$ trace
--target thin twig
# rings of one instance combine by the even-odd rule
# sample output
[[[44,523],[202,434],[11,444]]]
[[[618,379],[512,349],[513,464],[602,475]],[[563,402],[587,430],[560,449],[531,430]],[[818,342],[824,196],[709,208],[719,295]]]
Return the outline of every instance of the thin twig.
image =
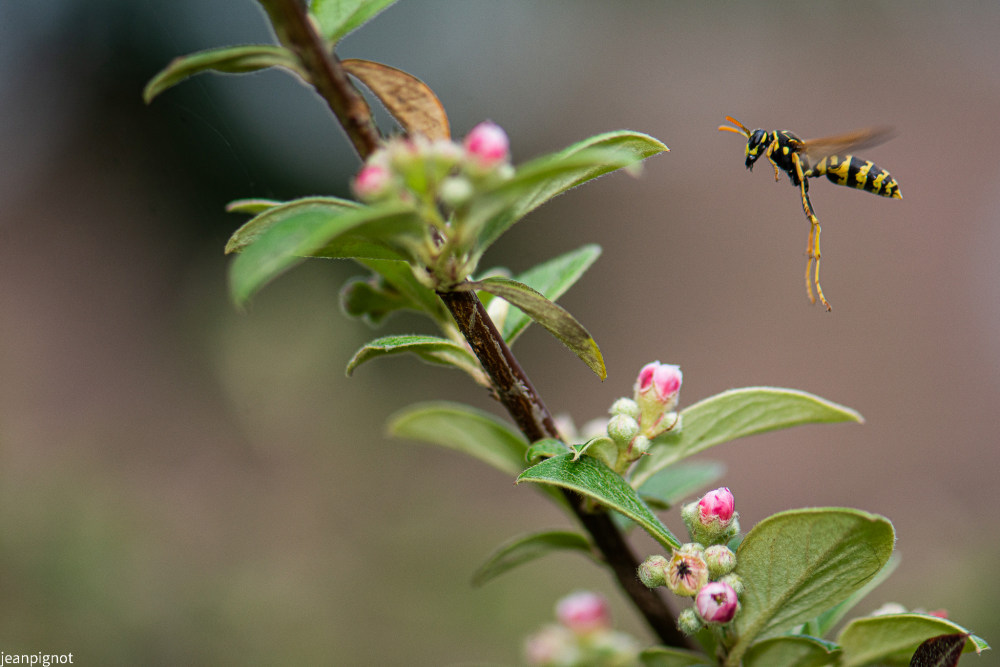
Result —
[[[490,378],[497,397],[529,441],[560,437],[551,415],[474,292],[470,291],[453,291],[438,293]],[[349,81],[336,56],[327,50],[299,0],[261,0],[282,43],[298,55],[316,90],[325,100],[347,134],[360,157],[364,159],[377,148],[380,138],[367,105]],[[614,573],[621,587],[630,598],[659,639],[667,646],[695,647],[677,628],[674,616],[662,596],[641,584],[637,577],[638,559],[620,531],[605,511],[593,512],[585,510],[580,495],[564,491],[569,504]]]

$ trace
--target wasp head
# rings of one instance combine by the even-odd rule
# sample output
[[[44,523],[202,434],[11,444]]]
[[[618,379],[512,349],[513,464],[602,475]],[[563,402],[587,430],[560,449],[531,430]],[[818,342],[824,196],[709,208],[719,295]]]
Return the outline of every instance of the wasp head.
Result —
[[[749,133],[746,147],[746,160],[745,165],[748,170],[752,170],[754,164],[761,156],[766,149],[769,143],[767,140],[767,133],[762,129],[757,129]]]

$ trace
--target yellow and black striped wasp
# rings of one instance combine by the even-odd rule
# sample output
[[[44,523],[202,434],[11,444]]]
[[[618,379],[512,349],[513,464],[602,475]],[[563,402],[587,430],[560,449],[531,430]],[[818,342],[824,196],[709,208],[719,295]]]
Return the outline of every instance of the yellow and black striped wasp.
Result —
[[[805,277],[807,292],[811,303],[815,303],[813,284],[821,302],[829,312],[832,308],[822,292],[819,279],[821,228],[808,195],[808,178],[827,176],[829,180],[839,185],[849,186],[889,198],[901,198],[898,185],[888,172],[869,161],[862,160],[846,152],[878,144],[890,138],[892,131],[887,128],[871,128],[837,136],[811,140],[803,140],[787,130],[766,131],[762,129],[750,130],[734,118],[727,116],[726,120],[735,126],[719,126],[719,130],[743,134],[747,139],[745,156],[747,169],[752,170],[754,163],[762,156],[766,157],[774,168],[775,180],[779,180],[780,172],[784,171],[794,185],[800,188],[803,209],[811,224],[807,247],[807,265]]]

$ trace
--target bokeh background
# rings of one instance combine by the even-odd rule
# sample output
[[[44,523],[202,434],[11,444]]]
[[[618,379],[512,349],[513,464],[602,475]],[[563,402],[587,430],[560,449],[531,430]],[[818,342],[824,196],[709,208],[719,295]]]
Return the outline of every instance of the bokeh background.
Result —
[[[460,374],[407,360],[376,361],[346,380],[342,369],[357,346],[377,334],[339,312],[338,287],[359,270],[346,263],[314,261],[270,285],[243,314],[227,301],[223,243],[241,220],[222,211],[231,198],[342,194],[358,163],[319,99],[284,73],[198,77],[144,106],[140,88],[168,59],[200,48],[271,40],[263,15],[251,0],[3,2],[0,10],[0,650],[75,654],[78,664],[515,664],[525,635],[550,620],[556,599],[580,587],[608,593],[622,628],[649,637],[603,573],[579,557],[549,557],[475,590],[468,578],[496,544],[524,531],[568,525],[536,492],[459,455],[383,437],[383,423],[395,409],[433,396],[499,410]],[[583,422],[629,391],[637,368],[654,358],[683,365],[685,405],[731,387],[761,384],[804,389],[859,409],[866,424],[805,427],[739,441],[709,452],[726,463],[745,528],[786,507],[846,505],[881,513],[895,521],[902,565],[860,610],[893,600],[911,607],[939,608],[994,643],[1000,641],[997,453],[1000,320],[1000,191],[996,156],[1000,147],[1000,4],[995,2],[741,3],[403,0],[341,44],[340,54],[391,63],[423,78],[442,97],[457,136],[488,117],[508,129],[517,162],[605,130],[628,128],[648,132],[671,146],[636,179],[616,174],[551,202],[514,228],[485,259],[517,271],[590,241],[604,246],[604,257],[562,301],[600,341],[610,371],[604,384],[540,329],[528,332],[515,350],[550,407]],[[714,129],[728,113],[752,127],[789,128],[807,138],[889,123],[899,135],[864,154],[894,174],[905,198],[898,202],[816,181],[811,195],[824,228],[822,281],[834,312],[808,305],[802,283],[807,225],[795,190],[763,168],[747,173],[740,138]],[[401,317],[385,331],[427,330],[421,321]],[[987,654],[968,664],[999,664]]]

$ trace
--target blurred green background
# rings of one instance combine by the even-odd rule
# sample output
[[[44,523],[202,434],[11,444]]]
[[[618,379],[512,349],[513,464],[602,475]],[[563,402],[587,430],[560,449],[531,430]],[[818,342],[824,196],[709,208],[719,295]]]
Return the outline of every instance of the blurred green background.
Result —
[[[263,16],[251,0],[3,2],[0,11],[0,650],[75,654],[77,664],[515,664],[525,635],[549,620],[557,598],[580,587],[609,593],[621,627],[649,638],[605,574],[578,557],[549,557],[476,590],[467,581],[496,544],[522,531],[568,525],[538,494],[469,459],[382,436],[391,411],[427,397],[463,400],[499,412],[487,395],[458,374],[404,359],[372,363],[347,380],[342,369],[360,343],[378,334],[340,314],[337,289],[358,270],[345,263],[314,261],[272,284],[241,314],[227,300],[222,245],[241,220],[222,211],[231,198],[345,194],[357,161],[321,102],[285,73],[198,77],[144,107],[139,94],[145,81],[174,56],[213,46],[270,40]],[[610,371],[604,384],[539,328],[525,335],[515,351],[552,409],[586,422],[630,389],[636,370],[653,358],[683,365],[683,405],[731,387],[762,384],[805,389],[860,410],[867,424],[806,427],[740,441],[710,452],[725,462],[745,528],[783,508],[818,505],[852,505],[893,518],[903,565],[860,609],[894,600],[911,607],[939,608],[995,644],[1000,641],[997,451],[1000,308],[1000,190],[996,163],[1000,101],[1000,4],[995,2],[735,3],[403,0],[341,44],[341,56],[369,58],[407,69],[435,88],[459,137],[486,117],[508,129],[517,162],[606,130],[626,128],[649,132],[673,150],[650,161],[640,179],[612,176],[549,203],[509,233],[483,262],[518,270],[591,241],[604,246],[604,257],[562,301],[600,341]],[[811,196],[823,226],[823,285],[834,312],[808,306],[802,279],[807,228],[796,191],[763,168],[746,173],[740,139],[715,130],[728,113],[748,125],[818,137],[881,123],[896,126],[894,141],[863,153],[896,176],[905,199],[894,201],[816,181]],[[427,330],[421,320],[398,318],[386,331]],[[968,664],[1000,664],[987,654]]]

